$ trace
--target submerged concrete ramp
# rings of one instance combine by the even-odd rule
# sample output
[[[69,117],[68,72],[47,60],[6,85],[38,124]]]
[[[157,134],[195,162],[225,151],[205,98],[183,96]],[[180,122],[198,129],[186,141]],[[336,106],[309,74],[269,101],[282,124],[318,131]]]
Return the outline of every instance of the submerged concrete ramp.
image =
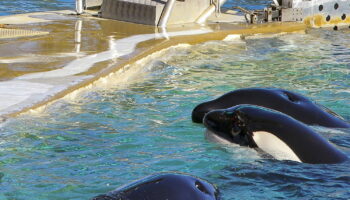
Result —
[[[140,24],[153,25],[158,25],[161,16],[164,8],[168,0],[104,0],[102,4],[101,11],[101,17],[105,18],[131,22]],[[210,6],[210,0],[177,0],[170,15],[167,25],[175,24],[179,24],[193,22]]]

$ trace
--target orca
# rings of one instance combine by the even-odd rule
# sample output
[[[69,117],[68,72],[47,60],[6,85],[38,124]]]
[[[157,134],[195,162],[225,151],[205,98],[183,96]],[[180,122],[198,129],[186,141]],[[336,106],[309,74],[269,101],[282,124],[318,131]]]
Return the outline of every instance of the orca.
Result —
[[[192,121],[196,123],[202,123],[204,115],[210,111],[216,109],[223,109],[232,107],[241,104],[249,104],[261,106],[279,111],[288,115],[308,125],[316,125],[335,128],[350,128],[350,124],[332,111],[311,101],[307,98],[299,94],[282,89],[274,88],[248,88],[244,89],[240,89],[232,91],[221,96],[214,100],[202,103],[195,107],[192,112]]]
[[[119,188],[106,194],[100,195],[93,198],[92,200],[159,200],[219,200],[219,192],[217,188],[210,183],[206,181],[196,177],[190,175],[177,173],[161,173],[159,174],[152,175],[126,185]]]
[[[222,140],[248,147],[260,149],[273,157],[280,160],[291,160],[299,162],[314,164],[325,164],[340,163],[346,161],[348,157],[311,128],[291,117],[283,113],[274,110],[259,106],[249,105],[239,105],[226,109],[220,109],[211,111],[205,115],[203,122],[205,126],[211,133]]]

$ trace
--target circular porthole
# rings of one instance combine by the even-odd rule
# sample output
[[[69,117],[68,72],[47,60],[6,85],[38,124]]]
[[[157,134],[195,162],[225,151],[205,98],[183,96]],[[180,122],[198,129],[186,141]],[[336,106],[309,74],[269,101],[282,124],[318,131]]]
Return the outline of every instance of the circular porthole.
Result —
[[[323,5],[319,5],[319,11],[322,11],[323,9]]]
[[[329,14],[326,18],[327,23],[329,20],[330,22],[331,17]]]
[[[337,28],[339,27],[335,26],[334,25],[333,30],[337,31],[339,29]]]
[[[339,8],[339,4],[337,2],[336,4],[335,2],[334,7],[335,10]]]
[[[343,14],[341,17],[342,20],[345,20],[347,16],[345,15],[347,14]]]

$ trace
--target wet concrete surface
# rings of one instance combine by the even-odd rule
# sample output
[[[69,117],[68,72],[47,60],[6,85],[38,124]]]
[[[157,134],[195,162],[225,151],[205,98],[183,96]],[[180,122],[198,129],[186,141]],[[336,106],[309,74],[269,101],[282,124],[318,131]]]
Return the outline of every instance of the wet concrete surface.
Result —
[[[73,15],[71,11],[36,13],[24,15],[14,16],[0,17],[0,24],[7,24],[6,28],[30,30],[48,32],[46,35],[21,37],[9,39],[0,39],[0,116],[9,117],[41,106],[60,98],[77,89],[88,85],[102,77],[155,52],[183,43],[195,44],[211,40],[221,40],[230,35],[270,34],[284,32],[304,31],[306,27],[302,24],[273,24],[249,26],[240,24],[216,23],[206,26],[193,24],[171,27],[165,32],[154,27],[98,18],[87,15],[83,16]]]
[[[29,73],[47,71],[60,68],[69,62],[80,57],[104,51],[109,48],[109,42],[112,37],[115,40],[125,37],[129,35],[151,33],[155,28],[109,20],[104,20],[76,17],[78,16],[69,16],[69,20],[64,17],[58,18],[63,20],[57,20],[32,24],[18,25],[9,26],[12,28],[36,30],[49,32],[49,35],[37,37],[26,37],[11,39],[4,39],[0,40],[0,52],[1,58],[0,63],[0,67],[6,70],[1,70],[0,75],[0,80],[7,80]],[[81,24],[81,30],[77,29],[78,24]],[[33,15],[40,16],[47,17],[47,15]]]

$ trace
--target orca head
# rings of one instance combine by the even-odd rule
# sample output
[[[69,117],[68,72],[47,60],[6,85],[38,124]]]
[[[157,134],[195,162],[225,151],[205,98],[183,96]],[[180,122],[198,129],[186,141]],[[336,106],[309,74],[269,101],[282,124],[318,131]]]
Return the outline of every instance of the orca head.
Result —
[[[252,105],[239,105],[237,106],[223,110],[215,110],[207,114],[204,119],[204,124],[211,132],[213,134],[227,141],[254,148],[258,148],[275,158],[279,160],[292,160],[301,162],[299,158],[294,151],[288,144],[287,142],[278,137],[279,133],[272,127],[279,126],[279,120],[289,119],[290,117],[282,113],[263,107]],[[285,128],[287,126],[281,126]]]
[[[210,183],[202,179],[189,175],[177,173],[161,173],[159,174],[152,175],[126,185],[119,188],[106,194],[95,197],[91,200],[130,200],[143,199],[148,200],[163,199],[184,200],[182,199],[201,200],[220,200],[218,189]]]
[[[204,126],[210,131],[217,136],[229,142],[238,144],[242,146],[256,147],[256,146],[252,138],[252,134],[249,130],[248,123],[249,125],[249,119],[240,109],[243,105],[239,105],[226,109],[213,110],[206,114],[203,120]]]
[[[193,110],[191,116],[192,114],[192,121],[195,123],[203,123],[204,116],[209,112],[212,110],[227,108],[226,106],[222,105],[224,103],[216,100],[211,100],[213,101],[204,102],[196,106]]]
[[[206,113],[210,111],[211,108],[208,108],[206,105],[209,103],[205,102],[203,103],[202,103],[198,105],[193,109],[192,114],[192,121],[195,123],[202,123],[204,117]]]

